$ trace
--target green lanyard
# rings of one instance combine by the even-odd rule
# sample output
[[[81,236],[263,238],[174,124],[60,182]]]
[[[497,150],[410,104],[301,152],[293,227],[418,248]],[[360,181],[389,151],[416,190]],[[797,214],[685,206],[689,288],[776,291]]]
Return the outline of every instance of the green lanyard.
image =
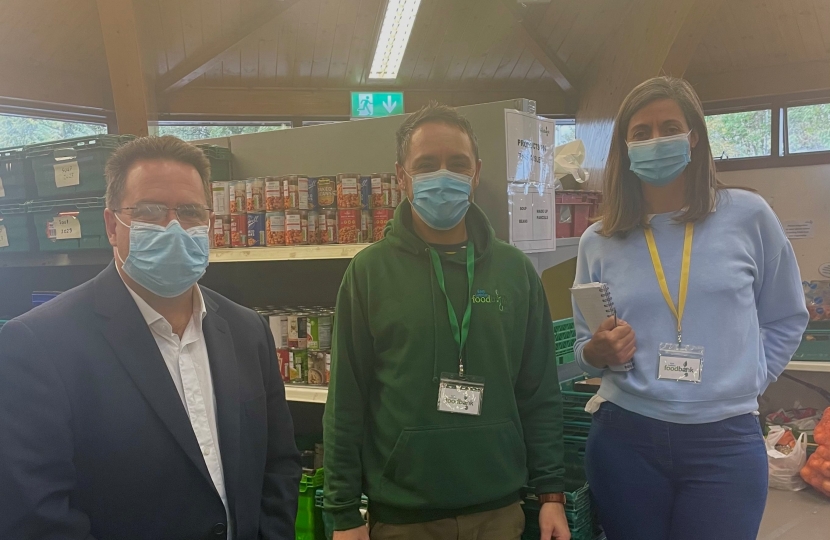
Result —
[[[468,337],[471,315],[471,310],[472,304],[471,300],[473,284],[475,254],[472,242],[468,242],[467,246],[466,263],[468,282],[468,294],[466,298],[466,306],[462,322],[460,329],[454,308],[446,291],[444,275],[440,259],[436,250],[430,247],[430,255],[432,264],[435,271],[439,286],[445,297],[448,311],[448,316],[453,334],[459,349],[459,376],[464,377],[465,373],[464,369],[463,352]]]

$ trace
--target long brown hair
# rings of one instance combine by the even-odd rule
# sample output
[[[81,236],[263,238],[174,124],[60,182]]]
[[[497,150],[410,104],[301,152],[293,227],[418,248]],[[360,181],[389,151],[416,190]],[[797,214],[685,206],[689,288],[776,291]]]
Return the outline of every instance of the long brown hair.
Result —
[[[602,212],[600,234],[604,236],[624,235],[638,227],[647,226],[646,208],[640,179],[630,170],[626,139],[629,122],[635,113],[647,105],[657,100],[670,99],[676,102],[683,112],[688,125],[698,135],[698,142],[691,152],[691,160],[685,170],[686,180],[685,200],[687,208],[676,220],[680,222],[696,222],[714,211],[717,200],[717,192],[725,187],[717,178],[702,106],[699,98],[690,84],[682,79],[664,76],[650,79],[635,87],[625,98],[616,117],[604,177],[604,202]]]

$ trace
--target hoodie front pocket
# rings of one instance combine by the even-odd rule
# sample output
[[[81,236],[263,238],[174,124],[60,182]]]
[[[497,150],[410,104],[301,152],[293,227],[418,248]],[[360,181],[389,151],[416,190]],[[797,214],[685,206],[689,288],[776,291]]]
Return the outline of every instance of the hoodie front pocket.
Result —
[[[510,420],[495,424],[430,428],[409,428],[401,433],[383,473],[382,497],[386,503],[405,509],[431,508],[436,509],[453,509],[492,502],[519,490],[527,479],[525,446],[514,423]]]

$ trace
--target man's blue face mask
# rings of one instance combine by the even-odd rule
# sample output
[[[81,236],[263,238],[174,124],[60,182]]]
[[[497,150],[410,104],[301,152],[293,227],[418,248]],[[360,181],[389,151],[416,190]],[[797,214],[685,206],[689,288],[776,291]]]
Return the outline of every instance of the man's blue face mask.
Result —
[[[117,220],[130,229],[130,251],[126,260],[122,260],[116,249],[123,271],[137,283],[157,296],[172,298],[183,294],[195,284],[204,274],[209,261],[209,225],[198,226],[185,230],[176,219],[165,226],[135,221],[129,226],[123,223],[116,215]]]
[[[435,172],[411,175],[413,195],[411,203],[415,212],[429,227],[438,230],[448,230],[458,225],[464,217],[470,205],[470,198],[473,177],[442,169]]]
[[[672,136],[656,138],[644,141],[637,141],[628,143],[628,153],[631,164],[630,168],[642,181],[659,187],[667,185],[676,179],[683,171],[691,160],[691,151],[689,139],[690,132]]]

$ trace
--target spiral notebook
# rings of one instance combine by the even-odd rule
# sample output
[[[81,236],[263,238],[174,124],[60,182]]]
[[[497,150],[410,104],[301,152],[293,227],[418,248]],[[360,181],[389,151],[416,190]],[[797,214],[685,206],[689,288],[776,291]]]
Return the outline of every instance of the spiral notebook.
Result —
[[[575,285],[570,290],[577,305],[592,334],[596,332],[602,323],[609,317],[616,317],[616,311],[611,293],[607,284],[594,282],[580,285]],[[632,361],[620,366],[613,366],[609,368],[614,371],[628,371],[634,368]]]

